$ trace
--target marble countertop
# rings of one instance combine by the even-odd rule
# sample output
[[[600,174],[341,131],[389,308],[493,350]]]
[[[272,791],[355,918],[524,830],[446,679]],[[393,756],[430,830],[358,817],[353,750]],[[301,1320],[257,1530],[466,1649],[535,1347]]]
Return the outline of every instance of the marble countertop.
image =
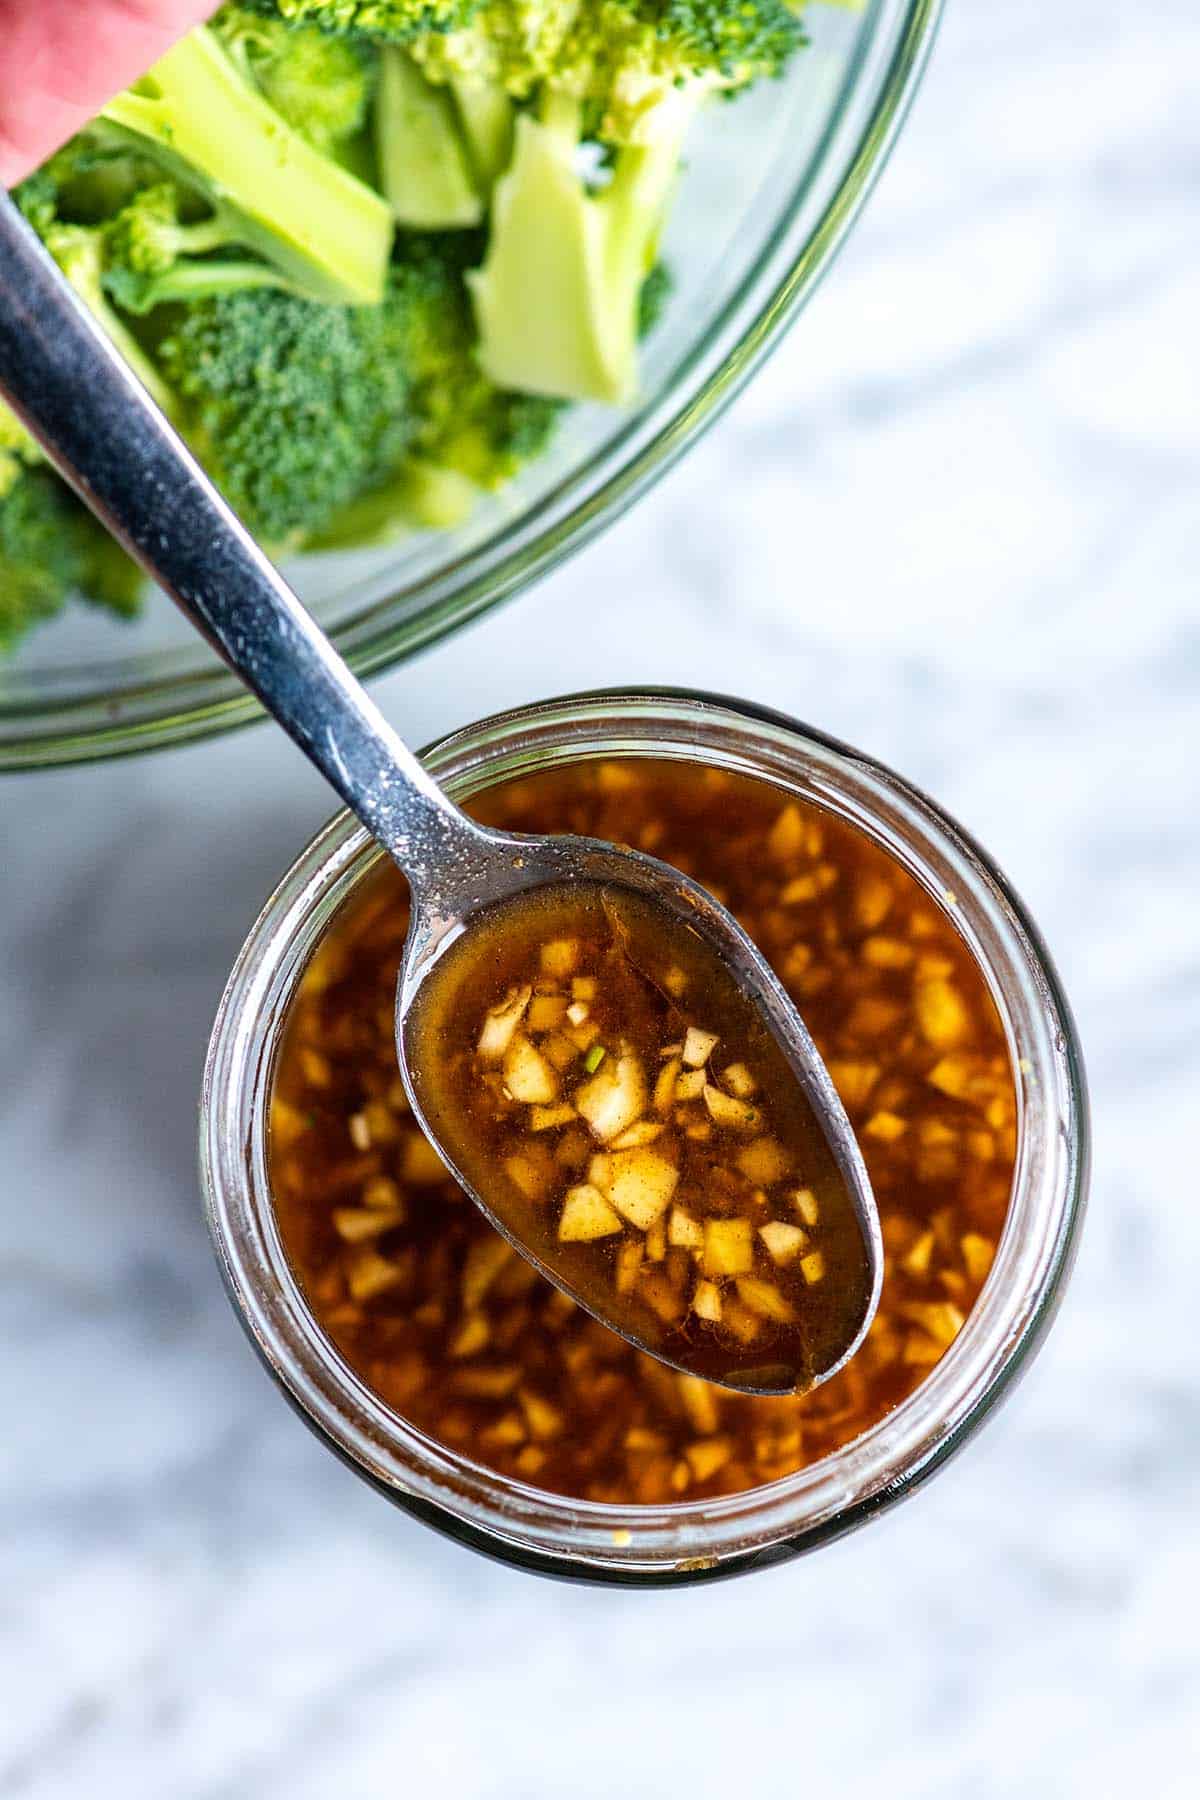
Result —
[[[1191,0],[951,0],[941,43],[903,144],[839,266],[775,362],[694,455],[600,543],[519,603],[378,685],[386,709],[415,741],[505,704],[576,686],[647,679],[741,690],[861,743],[931,790],[993,849],[1040,919],[1073,1000],[1089,1056],[1095,1115],[1094,1207],[1060,1325],[1018,1396],[939,1480],[880,1525],[797,1566],[710,1590],[634,1597],[543,1584],[471,1558],[385,1507],[317,1445],[260,1372],[226,1305],[204,1235],[192,1167],[203,1041],[233,953],[269,886],[330,805],[291,747],[265,731],[126,765],[13,780],[3,789],[0,951],[0,1370],[0,1794],[16,1800],[302,1800],[433,1792],[452,1800],[823,1794],[930,1800],[1194,1795],[1200,1659],[1190,1594],[1199,1580],[1200,1383],[1197,1378],[1200,791],[1200,365],[1199,16]]]

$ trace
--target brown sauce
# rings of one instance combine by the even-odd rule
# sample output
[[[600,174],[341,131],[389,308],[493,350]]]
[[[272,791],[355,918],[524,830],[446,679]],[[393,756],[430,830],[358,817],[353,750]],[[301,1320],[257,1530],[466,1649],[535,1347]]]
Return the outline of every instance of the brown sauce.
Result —
[[[461,1454],[540,1488],[616,1504],[654,1504],[740,1491],[802,1469],[867,1430],[913,1391],[954,1340],[986,1277],[1008,1206],[1016,1144],[1016,1099],[1002,1027],[980,970],[948,917],[906,871],[855,829],[762,783],[685,763],[628,761],[583,764],[500,786],[471,805],[480,818],[517,830],[565,830],[633,844],[686,869],[733,909],[799,1003],[857,1130],[879,1205],[887,1261],[881,1305],[865,1343],[844,1371],[804,1396],[754,1399],[674,1371],[637,1352],[537,1274],[462,1195],[411,1120],[395,1065],[393,991],[408,917],[402,880],[383,868],[335,921],[294,996],[276,1064],[269,1160],[279,1226],[289,1260],[318,1321],[349,1365],[400,1415]]]

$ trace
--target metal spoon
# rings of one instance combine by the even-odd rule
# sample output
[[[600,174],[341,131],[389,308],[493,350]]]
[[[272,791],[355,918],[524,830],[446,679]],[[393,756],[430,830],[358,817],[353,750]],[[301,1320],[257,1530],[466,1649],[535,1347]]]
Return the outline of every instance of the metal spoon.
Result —
[[[866,1257],[868,1300],[849,1340],[813,1378],[824,1381],[858,1349],[876,1308],[884,1267],[878,1215],[861,1154],[830,1077],[799,1015],[767,963],[729,913],[695,882],[654,858],[591,840],[518,836],[483,828],[451,802],[394,732],[287,585],[232,512],[75,294],[10,200],[0,195],[0,389],[58,470],[123,546],[161,586],[278,721],[402,870],[411,890],[412,918],[398,983],[395,1033],[401,1069],[418,1121],[427,1124],[411,1062],[409,1024],[421,987],[442,954],[491,907],[539,887],[602,883],[648,895],[703,937],[757,1005],[813,1108],[853,1206]],[[483,1194],[464,1183],[489,1219],[554,1282],[571,1290],[558,1271],[520,1243]],[[735,1384],[759,1392],[785,1391],[768,1370]],[[641,1348],[656,1349],[618,1321],[604,1319]]]

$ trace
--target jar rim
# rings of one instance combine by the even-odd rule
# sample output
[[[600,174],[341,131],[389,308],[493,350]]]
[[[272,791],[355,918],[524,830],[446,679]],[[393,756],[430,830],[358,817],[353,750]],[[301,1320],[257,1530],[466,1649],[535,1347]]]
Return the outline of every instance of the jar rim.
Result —
[[[776,711],[722,696],[658,687],[579,693],[503,712],[447,735],[422,752],[422,760],[458,799],[536,766],[625,755],[690,760],[763,777],[845,817],[904,864],[956,926],[987,980],[1004,1022],[1019,1099],[1018,1146],[1012,1193],[992,1272],[956,1340],[916,1389],[887,1416],[837,1452],[783,1479],[722,1498],[649,1507],[574,1500],[512,1480],[432,1440],[386,1406],[352,1371],[320,1330],[291,1271],[276,1227],[266,1168],[266,1113],[278,1033],[299,976],[335,912],[384,855],[346,812],[335,816],[292,864],[251,929],[229,979],[210,1039],[201,1106],[201,1173],[210,1231],[233,1304],[268,1368],[317,1433],[372,1483],[428,1522],[509,1562],[586,1579],[680,1581],[762,1565],[839,1535],[913,1489],[973,1433],[1027,1363],[1053,1316],[1076,1245],[1086,1192],[1089,1136],[1085,1077],[1078,1038],[1052,962],[1023,904],[985,852],[947,813],[882,763]]]

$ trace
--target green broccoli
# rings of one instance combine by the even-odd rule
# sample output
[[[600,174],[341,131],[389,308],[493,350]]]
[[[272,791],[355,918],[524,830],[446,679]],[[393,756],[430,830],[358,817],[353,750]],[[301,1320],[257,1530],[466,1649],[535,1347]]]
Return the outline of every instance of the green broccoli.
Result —
[[[73,591],[122,615],[136,611],[142,579],[140,572],[50,469],[33,467],[22,470],[0,498],[0,650],[9,650],[30,628],[56,614]]]
[[[8,406],[0,400],[0,501],[10,492],[28,467],[36,465],[44,460],[40,447]]]
[[[358,36],[382,42],[404,43],[424,33],[454,31],[468,23],[479,0],[241,0],[246,10],[294,24],[313,24],[332,35]]]
[[[286,293],[261,289],[213,296],[183,309],[158,348],[158,362],[184,406],[184,427],[212,475],[248,526],[274,548],[288,548],[319,531],[341,506],[394,471],[412,439],[411,378],[405,356],[407,320],[390,295],[380,307],[324,307]]]
[[[105,291],[127,312],[141,316],[166,303],[189,302],[221,293],[260,287],[292,288],[285,275],[270,265],[240,251],[238,227],[219,211],[197,221],[185,222],[180,217],[181,190],[172,183],[161,183],[142,189],[100,231],[102,242],[102,278]],[[231,250],[230,256],[216,254]]]
[[[289,284],[320,302],[372,305],[382,298],[392,234],[390,214],[384,199],[292,128],[253,85],[242,62],[228,52],[215,32],[203,27],[183,38],[139,83],[111,101],[89,134],[156,162],[167,175],[210,205],[221,231],[277,269]]]
[[[408,526],[447,529],[469,513],[480,492],[497,490],[548,447],[563,410],[559,401],[498,389],[482,372],[475,355],[473,317],[466,282],[484,247],[481,233],[456,232],[441,234],[400,234],[388,303],[402,339],[401,354],[411,379],[412,440],[394,477],[363,493],[331,519],[320,535],[323,546],[382,541]]]
[[[659,237],[690,121],[707,95],[737,92],[755,80],[779,74],[804,34],[786,0],[547,0],[536,9],[510,0],[491,0],[462,32],[428,35],[410,44],[409,53],[434,83],[491,83],[519,101],[533,95],[534,109],[517,117],[512,162],[493,190],[488,255],[472,284],[483,369],[496,384],[569,400],[629,401],[636,394],[639,305],[644,282],[656,262]],[[591,141],[612,153],[599,179],[589,178],[579,153]]]
[[[315,26],[288,25],[268,11],[231,0],[211,19],[210,28],[278,113],[318,149],[336,152],[365,127],[377,71],[375,50],[367,40],[333,36]]]
[[[409,50],[433,81],[469,80],[497,84],[518,100],[551,89],[586,105],[589,134],[616,145],[647,141],[658,135],[657,106],[679,88],[737,92],[758,80],[779,75],[805,36],[797,11],[787,0],[537,0],[485,0],[468,25],[461,31],[431,32],[413,40]]]

